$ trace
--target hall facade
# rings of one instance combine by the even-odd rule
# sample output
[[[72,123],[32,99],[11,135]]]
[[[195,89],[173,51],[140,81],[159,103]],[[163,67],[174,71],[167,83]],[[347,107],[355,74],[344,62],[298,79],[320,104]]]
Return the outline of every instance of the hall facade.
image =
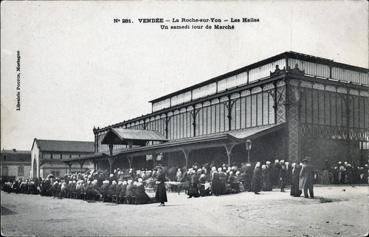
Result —
[[[271,160],[275,159],[298,162],[309,155],[314,165],[321,166],[327,161],[332,162],[340,160],[359,163],[368,159],[369,125],[369,84],[368,69],[336,62],[331,60],[293,52],[286,52],[244,67],[150,101],[152,105],[152,113],[101,128],[93,128],[95,154],[84,158],[92,160],[96,163],[96,167],[105,168],[127,167],[150,168],[158,162],[170,166],[188,166],[196,162],[202,163],[211,162],[228,164]],[[251,146],[246,148],[246,140]]]

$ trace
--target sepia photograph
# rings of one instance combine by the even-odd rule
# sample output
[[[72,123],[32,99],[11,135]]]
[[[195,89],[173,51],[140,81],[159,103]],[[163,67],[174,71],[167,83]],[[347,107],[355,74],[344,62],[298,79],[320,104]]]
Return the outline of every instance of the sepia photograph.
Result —
[[[2,1],[1,6],[1,180],[1,236],[290,236],[369,236],[369,73],[368,36],[369,6],[366,0],[240,1]]]

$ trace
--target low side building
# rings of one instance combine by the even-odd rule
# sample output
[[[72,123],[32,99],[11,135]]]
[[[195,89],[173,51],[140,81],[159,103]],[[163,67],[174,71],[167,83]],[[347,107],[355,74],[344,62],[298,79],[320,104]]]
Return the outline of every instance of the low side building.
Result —
[[[30,176],[31,164],[31,151],[23,150],[15,150],[17,149],[9,150],[4,150],[4,148],[1,152],[1,174],[2,180],[13,180],[17,178],[29,178]]]
[[[94,142],[82,141],[74,141],[52,140],[47,140],[39,139],[35,138],[32,145],[31,154],[31,177],[40,177],[45,178],[47,175],[52,174],[56,176],[62,176],[70,172],[83,171],[94,168],[93,163],[87,162],[71,163],[70,160],[71,159],[77,158],[92,154],[94,153]]]

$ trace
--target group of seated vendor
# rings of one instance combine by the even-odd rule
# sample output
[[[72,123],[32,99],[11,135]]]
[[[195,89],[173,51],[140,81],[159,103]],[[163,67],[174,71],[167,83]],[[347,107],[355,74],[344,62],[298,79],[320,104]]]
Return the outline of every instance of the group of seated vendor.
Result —
[[[110,202],[133,204],[143,204],[152,202],[152,201],[145,191],[145,187],[153,186],[155,182],[155,176],[151,175],[156,173],[151,171],[145,175],[139,174],[131,169],[124,171],[117,169],[112,175],[105,171],[90,170],[84,173],[78,173],[68,174],[62,177],[54,177],[53,175],[49,175],[44,179],[38,178],[21,180],[23,179],[18,179],[12,182],[6,182],[2,185],[2,189],[7,192],[31,194],[39,194],[42,196],[51,196],[57,198],[75,198],[87,200],[100,200]],[[141,177],[145,176],[145,180]]]
[[[209,163],[203,164],[194,163],[190,168],[166,167],[159,166],[151,170],[116,169],[111,173],[107,171],[97,170],[68,174],[62,177],[56,177],[49,175],[44,179],[39,178],[29,179],[17,179],[12,182],[1,182],[2,190],[9,192],[31,194],[39,194],[43,196],[51,196],[61,198],[78,198],[86,200],[100,200],[108,202],[145,204],[152,201],[145,191],[154,191],[158,188],[157,177],[164,172],[165,187],[169,190],[180,192],[185,191],[189,198],[213,195],[215,196],[246,191],[258,193],[262,191],[270,191],[274,188],[280,188],[283,193],[286,186],[298,180],[300,164],[295,163],[291,164],[282,160],[275,160],[274,163],[267,161],[263,162],[234,164],[230,165]],[[368,173],[369,169],[368,163],[358,165],[340,161],[336,164],[328,164],[320,176],[318,171],[314,173],[314,183],[320,181],[325,184],[334,183],[350,184],[363,183],[369,183]]]

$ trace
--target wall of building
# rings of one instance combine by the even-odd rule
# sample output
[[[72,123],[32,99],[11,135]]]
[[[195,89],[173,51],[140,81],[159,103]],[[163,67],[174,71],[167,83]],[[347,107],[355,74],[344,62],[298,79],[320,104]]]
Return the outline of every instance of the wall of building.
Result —
[[[40,171],[40,175],[42,178],[46,178],[49,174],[53,174],[55,176],[60,177],[70,173],[69,166],[65,163],[61,161],[53,161],[51,162],[47,162],[42,165]],[[83,167],[82,171],[84,172],[88,170],[94,169],[94,164],[91,162],[86,161],[83,165]],[[73,162],[71,168],[71,172],[80,172],[81,170],[80,164],[76,162]]]
[[[319,167],[324,165],[325,160],[332,161],[349,161],[357,163],[362,159],[362,152],[359,145],[359,141],[369,141],[369,93],[365,87],[361,89],[354,89],[342,84],[338,87],[331,84],[314,83],[303,80],[291,80],[289,86],[288,120],[289,160],[300,161],[307,156],[311,158],[313,163]]]
[[[324,167],[326,160],[330,164],[337,164],[338,160],[342,162],[347,161],[352,164],[359,165],[365,158],[365,152],[360,150],[359,143],[358,141],[352,141],[348,142],[344,140],[331,139],[327,139],[312,137],[303,137],[301,151],[302,157],[310,157],[312,164],[316,167]]]
[[[37,143],[36,141],[33,145],[31,152],[31,177],[36,178],[36,177],[40,177],[39,171],[40,169],[40,154],[41,156],[39,149],[37,145]]]
[[[303,123],[342,127],[346,127],[364,129],[369,129],[369,93],[366,89],[361,90],[349,89],[343,86],[338,87],[315,83],[303,82],[301,83],[300,104],[301,107],[300,112],[300,119],[302,124]]]
[[[7,176],[19,178],[29,178],[30,176],[31,166],[28,164],[30,163],[24,164],[18,164],[10,163],[12,164],[2,163],[1,166],[1,176]]]
[[[83,155],[87,155],[85,153],[67,152],[56,152],[58,151],[52,152],[48,151],[44,152],[39,150],[38,146],[36,141],[33,146],[31,153],[31,166],[30,177],[40,177],[44,178],[48,175],[52,173],[62,175],[68,174],[69,167],[62,161],[67,161],[72,158],[77,158]],[[84,165],[85,170],[89,169],[93,169],[94,167],[93,163],[87,162]],[[72,171],[79,171],[81,166],[77,163],[73,163]]]

